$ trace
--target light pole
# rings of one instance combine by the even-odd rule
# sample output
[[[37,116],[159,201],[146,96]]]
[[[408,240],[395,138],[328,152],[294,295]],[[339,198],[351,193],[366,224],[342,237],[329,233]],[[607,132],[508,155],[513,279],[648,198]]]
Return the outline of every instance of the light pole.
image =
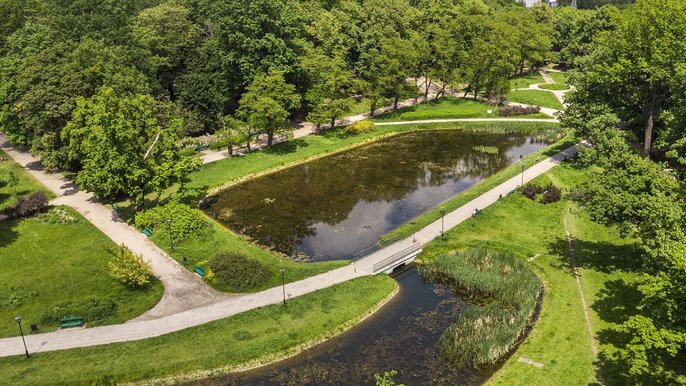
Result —
[[[286,303],[285,284],[285,269],[281,267],[280,271],[282,282],[283,300],[283,304],[285,307]]]
[[[521,175],[521,185],[519,186],[523,187],[524,181],[524,174],[525,166],[523,162],[523,158],[521,154],[519,157],[519,163],[521,167],[522,170]]]
[[[168,230],[170,242],[170,244],[172,251],[174,250],[173,239],[171,231],[171,227],[172,219],[170,218],[166,220],[168,226]]]
[[[441,208],[440,210],[441,216],[441,237],[444,238],[444,217],[446,212],[445,208]]]
[[[14,319],[17,323],[18,324],[22,340],[24,345],[26,358],[28,359],[30,357],[26,344],[24,336],[23,331],[21,324],[22,319],[21,316],[16,316]]]

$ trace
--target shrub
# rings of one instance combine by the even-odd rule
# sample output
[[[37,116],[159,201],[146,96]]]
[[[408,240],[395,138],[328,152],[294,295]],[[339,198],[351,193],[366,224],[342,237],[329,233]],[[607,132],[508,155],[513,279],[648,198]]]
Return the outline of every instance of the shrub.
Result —
[[[374,123],[370,121],[359,121],[350,125],[345,128],[345,132],[349,134],[358,134],[370,131],[375,127]]]
[[[498,154],[500,150],[496,147],[492,146],[484,146],[478,145],[480,146],[474,146],[472,149],[479,152],[486,154]]]
[[[480,249],[469,249],[440,255],[421,269],[422,274],[438,282],[454,286],[461,290],[480,295],[491,301],[483,307],[475,306],[464,311],[460,318],[443,333],[440,344],[441,354],[456,365],[477,367],[496,363],[512,349],[526,330],[534,313],[542,287],[540,282],[526,264],[513,256]]]
[[[38,217],[41,221],[52,224],[69,224],[77,222],[77,220],[67,209],[59,207],[52,208],[46,213],[41,213]]]
[[[207,225],[202,219],[196,210],[187,205],[181,203],[177,201],[173,201],[165,205],[158,206],[137,214],[135,220],[137,228],[149,227],[156,231],[167,232],[170,227],[172,234],[175,239],[183,239],[190,236],[194,236],[204,231]],[[172,220],[170,225],[167,224],[167,218]]]
[[[536,106],[521,106],[514,105],[510,106],[500,107],[497,111],[499,116],[517,116],[522,115],[537,114],[541,111],[540,107]]]
[[[117,306],[115,301],[110,298],[101,299],[90,297],[82,301],[76,302],[66,302],[53,307],[48,311],[44,313],[40,319],[42,323],[50,324],[59,322],[60,318],[75,316],[83,316],[85,322],[91,323],[106,319],[113,315],[116,311]]]
[[[108,264],[111,276],[117,280],[131,287],[139,287],[143,286],[149,282],[150,276],[152,276],[152,269],[150,263],[144,261],[141,255],[136,254],[123,244],[114,251],[111,251],[113,256],[111,260]]]
[[[535,200],[537,195],[541,193],[543,190],[543,188],[537,185],[531,184],[527,184],[520,188],[520,190],[521,194],[528,198],[532,200]]]
[[[235,292],[243,292],[257,287],[268,281],[271,276],[271,271],[257,261],[249,259],[243,256],[234,254],[219,254],[208,262],[208,266],[214,274],[214,283],[218,286],[225,290]]]
[[[14,206],[9,208],[4,211],[4,214],[11,218],[24,218],[31,217],[37,214],[45,211],[48,207],[48,202],[47,198],[43,192],[36,192],[26,197],[18,197]]]
[[[560,201],[561,197],[561,189],[551,184],[545,188],[545,189],[541,198],[540,202],[544,204],[552,203]]]

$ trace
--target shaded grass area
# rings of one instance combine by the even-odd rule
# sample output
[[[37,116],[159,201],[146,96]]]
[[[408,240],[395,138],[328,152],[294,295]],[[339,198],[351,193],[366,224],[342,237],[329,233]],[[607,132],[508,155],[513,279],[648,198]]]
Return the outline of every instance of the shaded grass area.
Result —
[[[564,109],[562,105],[553,93],[540,90],[523,90],[515,91],[513,90],[508,92],[508,100],[512,102],[517,102],[530,105],[545,107],[561,110]]]
[[[404,121],[436,119],[479,118],[489,118],[498,117],[497,112],[497,105],[475,100],[453,97],[445,97],[440,99],[401,109],[395,113],[390,113],[371,119],[375,122]],[[550,119],[551,117],[546,114],[540,113],[517,116],[517,118],[539,118]]]
[[[442,356],[458,366],[480,367],[494,364],[505,356],[516,344],[525,331],[532,319],[542,287],[540,282],[525,262],[509,254],[474,248],[458,251],[447,248],[434,247],[423,259],[429,262],[422,267],[423,274],[439,282],[455,286],[469,293],[489,298],[489,303],[481,307],[470,307],[443,333],[440,343]]]
[[[457,195],[441,204],[437,207],[430,210],[383,236],[378,242],[382,245],[387,245],[398,240],[406,238],[437,220],[441,218],[441,209],[450,212],[466,204],[479,196],[511,178],[521,173],[521,167],[516,164],[510,166],[488,178],[481,181],[464,192]],[[523,159],[524,165],[528,167],[535,164],[536,160],[542,158],[551,156],[575,144],[578,140],[575,134],[570,132],[564,137],[546,149],[533,153]]]
[[[160,300],[163,290],[161,283],[155,278],[144,289],[132,290],[110,277],[107,264],[111,256],[105,249],[117,247],[114,243],[74,210],[61,206],[76,222],[65,224],[53,224],[33,218],[0,222],[0,321],[0,336],[18,336],[17,326],[13,319],[17,315],[22,315],[26,326],[35,322],[41,332],[57,330],[59,317],[72,316],[65,313],[79,313],[75,316],[85,316],[85,323],[90,326],[120,323],[139,315],[152,307]]]
[[[510,79],[510,88],[514,89],[521,88],[528,88],[532,84],[536,84],[545,83],[543,76],[537,71],[533,73],[516,76]]]
[[[568,84],[568,76],[566,72],[549,71],[549,76],[554,80],[556,84]]]
[[[287,283],[296,281],[325,272],[349,264],[349,261],[344,260],[324,262],[294,262],[276,252],[268,250],[244,238],[229,231],[214,221],[209,219],[198,210],[199,214],[207,224],[207,229],[196,237],[183,240],[177,240],[174,244],[174,250],[171,249],[169,235],[163,227],[150,237],[152,241],[180,263],[192,271],[199,262],[211,260],[215,256],[223,253],[240,255],[257,261],[271,272],[269,280],[257,287],[252,288],[247,292],[255,292],[281,285],[280,267],[286,269],[285,279]],[[214,287],[220,290],[227,290],[216,283],[209,283]]]
[[[16,196],[22,196],[39,191],[44,192],[49,199],[53,198],[54,194],[42,184],[36,180],[18,164],[11,159],[4,151],[0,150],[0,159],[6,159],[0,162],[0,211],[12,206],[16,203]],[[10,172],[14,172],[18,180],[17,186],[10,186],[9,182]]]
[[[53,352],[35,353],[29,362],[22,357],[0,358],[0,371],[4,381],[14,385],[30,384],[34,385],[51,384],[89,384],[96,379],[110,378],[117,382],[133,381],[168,376],[221,367],[233,368],[250,363],[270,361],[298,351],[298,346],[334,336],[358,321],[396,289],[397,282],[385,275],[356,279],[289,300],[288,306],[274,305],[253,310],[200,326],[154,338],[138,341]]]

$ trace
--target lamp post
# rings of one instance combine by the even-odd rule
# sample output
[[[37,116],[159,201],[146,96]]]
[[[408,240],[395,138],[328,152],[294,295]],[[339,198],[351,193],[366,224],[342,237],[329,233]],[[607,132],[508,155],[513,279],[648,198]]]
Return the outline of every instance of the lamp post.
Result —
[[[167,223],[169,236],[171,249],[174,250],[173,239],[171,231],[171,227],[172,219],[170,218],[166,220]]]
[[[521,175],[521,185],[519,186],[523,187],[524,181],[524,174],[525,166],[523,162],[523,158],[521,154],[519,157],[519,161],[518,161],[520,165],[522,170]]]
[[[284,307],[286,305],[286,301],[285,286],[285,269],[281,267],[280,271],[282,282],[283,300]]]
[[[441,216],[441,236],[443,239],[444,235],[444,217],[446,212],[445,208],[441,208],[440,210]]]
[[[21,324],[22,319],[21,316],[16,316],[14,319],[17,323],[19,327],[21,337],[24,345],[26,358],[28,359],[30,357],[26,344],[24,336],[23,331]]]

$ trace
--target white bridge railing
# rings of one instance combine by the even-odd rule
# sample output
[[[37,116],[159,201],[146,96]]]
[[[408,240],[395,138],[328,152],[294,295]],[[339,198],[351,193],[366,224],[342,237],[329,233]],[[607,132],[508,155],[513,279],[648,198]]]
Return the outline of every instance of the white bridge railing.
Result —
[[[422,251],[420,242],[416,242],[410,246],[378,262],[373,265],[373,274],[380,273],[378,272],[384,271],[390,268],[395,268],[394,265],[405,261],[413,258]]]

